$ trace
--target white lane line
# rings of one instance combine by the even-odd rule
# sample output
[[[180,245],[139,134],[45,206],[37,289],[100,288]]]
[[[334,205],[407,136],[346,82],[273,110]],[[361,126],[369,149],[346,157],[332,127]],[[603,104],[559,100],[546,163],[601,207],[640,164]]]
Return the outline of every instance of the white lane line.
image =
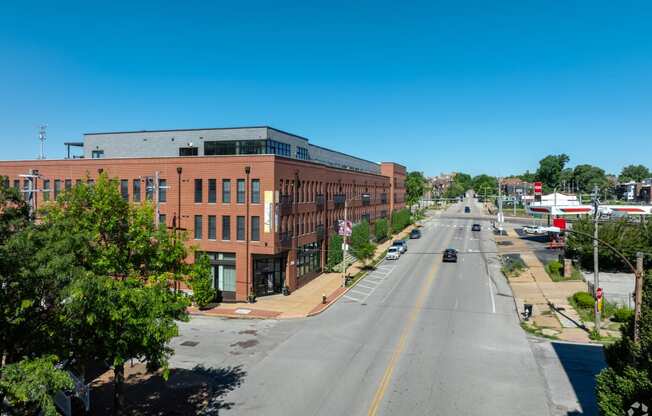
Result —
[[[376,286],[367,286],[362,283],[359,283],[355,286],[358,287],[362,287],[368,289],[375,289]],[[371,282],[367,282],[370,283],[374,284],[376,283]]]
[[[489,292],[492,305],[492,313],[496,314],[496,310],[495,301],[492,288],[492,283],[490,279],[489,281]]]
[[[348,292],[358,294],[363,296],[367,296],[374,291],[373,290],[372,288],[371,292],[367,292],[366,292],[354,289],[352,289]]]
[[[457,310],[458,306],[459,300],[457,297],[455,301],[454,309]]]
[[[361,300],[357,298],[347,295],[344,295],[343,297],[357,302],[361,302]]]

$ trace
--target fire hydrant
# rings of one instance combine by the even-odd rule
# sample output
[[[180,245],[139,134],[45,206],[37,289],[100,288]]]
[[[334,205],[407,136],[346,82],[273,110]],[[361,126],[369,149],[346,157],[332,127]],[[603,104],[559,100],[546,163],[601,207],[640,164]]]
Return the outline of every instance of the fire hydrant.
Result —
[[[322,294],[322,303],[325,304],[327,303],[327,298],[325,294]]]

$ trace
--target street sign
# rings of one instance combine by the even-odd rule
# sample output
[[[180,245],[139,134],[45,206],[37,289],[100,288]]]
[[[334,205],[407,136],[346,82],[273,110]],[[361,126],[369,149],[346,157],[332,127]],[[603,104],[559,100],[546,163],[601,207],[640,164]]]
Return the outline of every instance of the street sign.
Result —
[[[603,296],[603,290],[602,288],[598,288],[596,292],[596,297],[597,299],[601,299]]]
[[[542,193],[542,182],[535,182],[534,185],[534,189],[535,195],[541,195]]]
[[[352,222],[349,220],[339,220],[338,223],[338,234],[342,236],[351,236],[352,232]]]

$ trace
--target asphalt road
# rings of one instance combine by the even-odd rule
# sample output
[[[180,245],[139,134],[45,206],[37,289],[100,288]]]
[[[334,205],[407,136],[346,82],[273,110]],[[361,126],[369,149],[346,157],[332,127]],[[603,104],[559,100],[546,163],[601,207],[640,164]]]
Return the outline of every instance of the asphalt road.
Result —
[[[386,261],[358,287],[324,313],[310,319],[287,321],[226,321],[213,318],[194,319],[181,327],[182,336],[173,344],[176,352],[171,365],[189,368],[197,364],[214,367],[237,368],[240,378],[214,403],[216,414],[231,415],[550,415],[545,381],[514,311],[514,304],[506,284],[487,273],[495,263],[494,255],[482,253],[496,251],[486,220],[480,233],[471,231],[472,220],[463,218],[463,203],[449,208],[446,216],[434,216],[425,222],[422,239],[409,241],[409,251],[397,261]],[[459,263],[441,263],[441,251],[449,246],[460,250]],[[479,217],[480,207],[468,202],[473,208],[469,218]],[[195,339],[199,344],[185,347],[180,343]]]

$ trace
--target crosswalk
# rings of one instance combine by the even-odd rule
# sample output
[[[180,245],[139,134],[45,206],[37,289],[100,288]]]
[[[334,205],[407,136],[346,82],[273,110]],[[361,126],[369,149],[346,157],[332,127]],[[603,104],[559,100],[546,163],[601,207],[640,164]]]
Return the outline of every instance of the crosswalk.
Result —
[[[377,266],[375,270],[369,273],[344,295],[344,298],[351,302],[362,304],[366,301],[391,273],[397,265],[383,263]]]

